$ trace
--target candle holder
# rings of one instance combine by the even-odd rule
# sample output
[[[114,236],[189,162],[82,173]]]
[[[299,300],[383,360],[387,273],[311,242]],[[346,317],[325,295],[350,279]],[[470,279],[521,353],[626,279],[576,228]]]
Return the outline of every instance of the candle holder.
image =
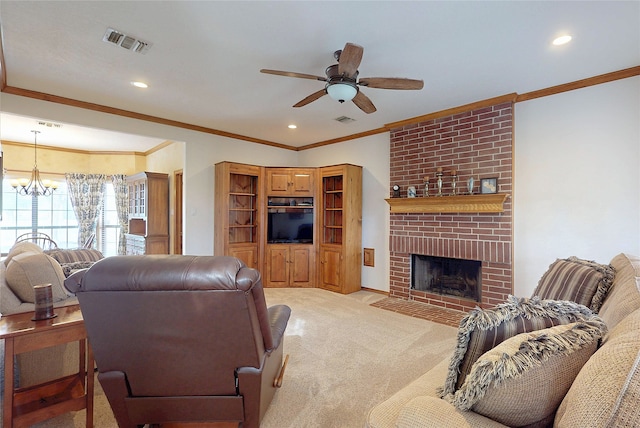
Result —
[[[468,194],[471,195],[473,194],[474,180],[473,176],[472,178],[471,176],[467,181],[467,186]]]
[[[439,167],[437,173],[436,171],[437,183],[437,187],[438,191],[437,196],[439,197],[443,196],[442,192],[443,182],[442,178],[443,174],[441,167],[440,169]]]
[[[451,172],[452,180],[452,196],[455,196],[456,194],[457,176],[457,172],[456,170],[452,170]]]
[[[57,316],[53,310],[52,285],[49,284],[34,285],[35,299],[35,312],[33,320],[34,321],[44,320],[53,318]]]
[[[429,197],[429,178],[430,177],[426,176],[424,178],[424,197]]]

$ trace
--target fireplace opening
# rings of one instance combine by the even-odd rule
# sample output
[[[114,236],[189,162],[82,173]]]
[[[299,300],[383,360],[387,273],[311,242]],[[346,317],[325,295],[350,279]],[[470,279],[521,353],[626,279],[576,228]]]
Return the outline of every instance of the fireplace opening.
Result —
[[[411,254],[411,289],[464,298],[480,301],[481,279],[481,263],[480,261]]]

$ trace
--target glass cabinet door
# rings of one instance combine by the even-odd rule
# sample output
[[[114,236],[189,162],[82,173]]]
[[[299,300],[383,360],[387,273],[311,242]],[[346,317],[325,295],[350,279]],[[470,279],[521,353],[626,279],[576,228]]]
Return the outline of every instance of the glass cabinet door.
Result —
[[[229,243],[253,243],[257,242],[257,187],[258,177],[256,176],[237,174],[231,173],[230,178],[229,205]]]
[[[331,176],[323,177],[323,195],[323,220],[322,243],[327,244],[342,244],[343,240],[343,175]]]

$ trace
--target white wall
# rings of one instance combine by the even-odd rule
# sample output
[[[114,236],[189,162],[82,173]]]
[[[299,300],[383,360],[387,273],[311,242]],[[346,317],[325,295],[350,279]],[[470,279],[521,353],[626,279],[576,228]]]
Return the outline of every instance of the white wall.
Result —
[[[186,150],[184,176],[185,186],[184,198],[185,202],[184,211],[185,236],[184,241],[184,254],[203,255],[213,255],[214,217],[214,164],[223,161],[228,161],[267,166],[272,165],[295,166],[297,158],[297,151],[285,150],[263,145],[208,135],[208,139],[188,140],[186,146]]]
[[[341,163],[349,163],[363,166],[363,199],[362,244],[363,248],[373,248],[375,252],[374,268],[362,266],[362,286],[373,289],[389,291],[389,206],[384,199],[389,197],[390,167],[389,160],[390,144],[388,132],[367,137],[299,152],[299,166],[323,166]]]
[[[529,296],[550,264],[558,258],[575,256],[607,264],[620,251],[640,255],[640,77],[635,77],[519,103],[515,107],[514,271],[516,296]]]

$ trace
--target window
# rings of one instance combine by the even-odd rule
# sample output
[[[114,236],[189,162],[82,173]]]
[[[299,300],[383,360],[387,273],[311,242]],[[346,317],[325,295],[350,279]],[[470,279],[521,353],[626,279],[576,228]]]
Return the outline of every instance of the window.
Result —
[[[78,248],[78,223],[67,192],[67,187],[64,181],[59,182],[58,189],[50,196],[31,197],[19,195],[10,184],[10,180],[3,180],[2,187],[3,198],[2,219],[0,223],[0,253],[6,255],[18,236],[25,233],[38,232],[45,233],[51,237],[60,248]],[[118,246],[119,230],[113,186],[108,180],[105,184],[105,195],[97,226],[95,247],[102,252],[105,256],[116,255]]]
[[[98,220],[96,235],[96,247],[106,256],[117,255],[118,245],[119,241],[120,227],[118,220],[114,188],[112,183],[108,181],[105,184],[105,193],[103,201],[103,205]]]

